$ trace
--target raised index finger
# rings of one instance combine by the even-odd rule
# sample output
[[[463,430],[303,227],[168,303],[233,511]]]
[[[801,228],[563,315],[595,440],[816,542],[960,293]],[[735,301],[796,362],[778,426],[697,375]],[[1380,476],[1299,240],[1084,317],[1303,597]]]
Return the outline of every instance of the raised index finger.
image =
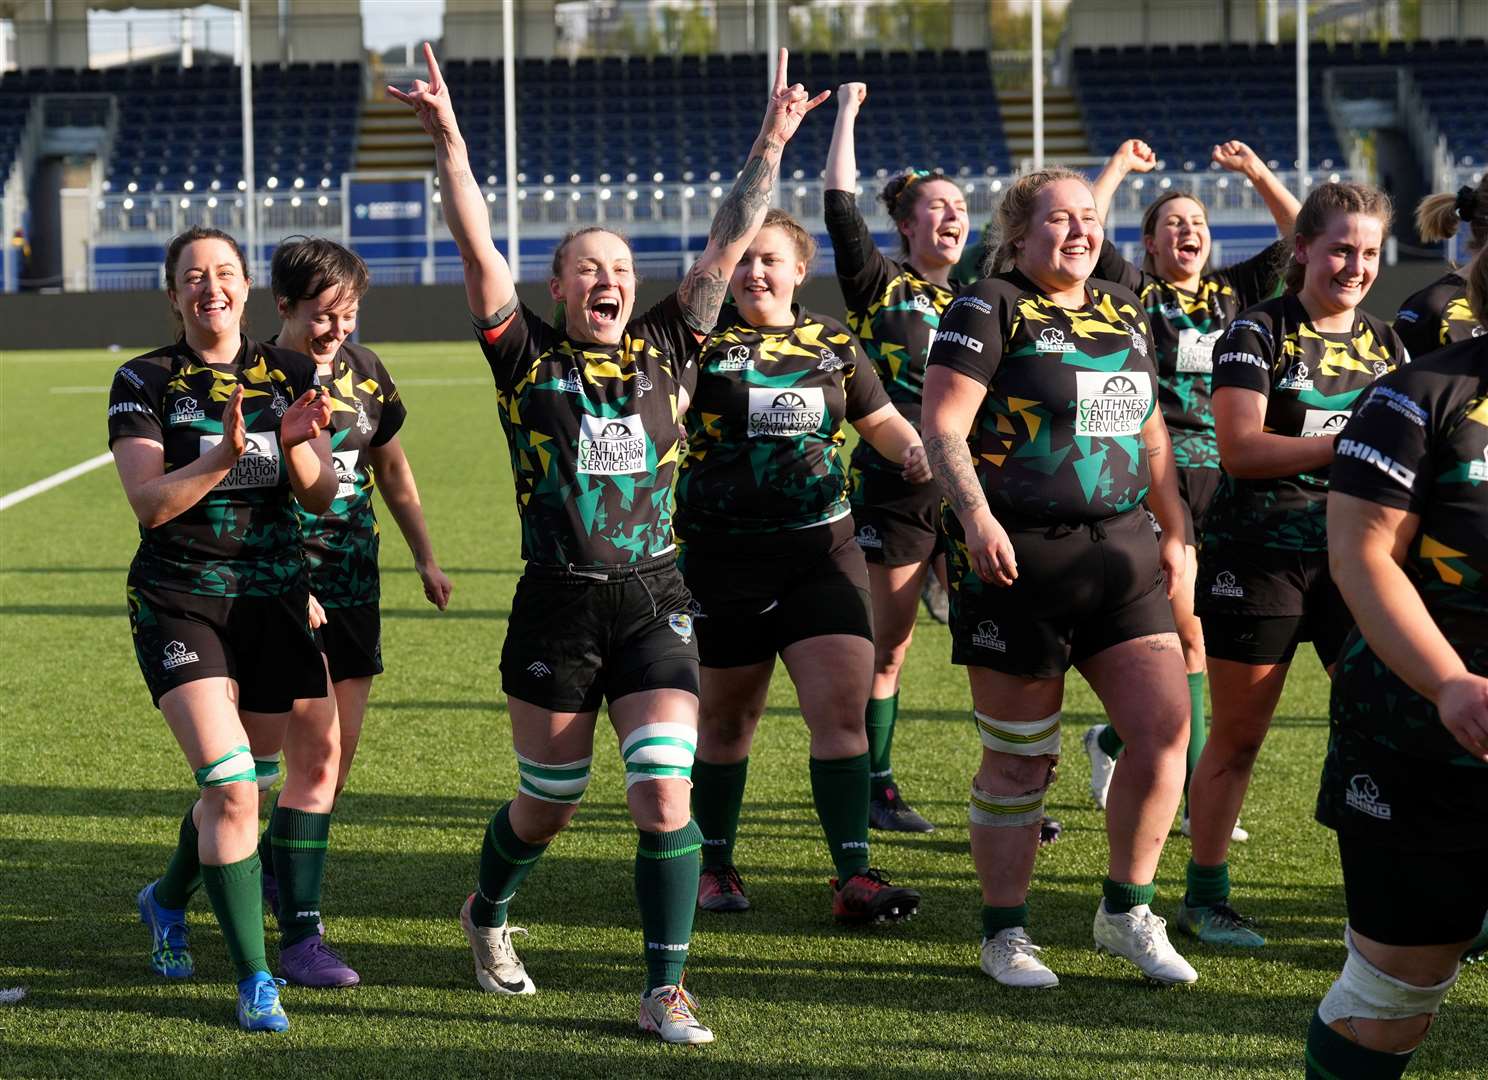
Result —
[[[424,55],[430,76],[430,91],[437,93],[442,83],[441,73],[431,46],[427,41],[423,45]]]
[[[785,90],[788,85],[787,76],[788,49],[782,46],[779,50],[773,91],[777,94]]]

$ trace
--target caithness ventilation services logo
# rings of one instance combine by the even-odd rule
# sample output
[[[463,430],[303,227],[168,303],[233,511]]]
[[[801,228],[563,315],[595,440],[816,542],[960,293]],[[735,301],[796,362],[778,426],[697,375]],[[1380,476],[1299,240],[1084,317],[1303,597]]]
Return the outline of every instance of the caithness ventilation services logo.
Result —
[[[765,387],[750,387],[749,392],[747,433],[749,437],[794,437],[818,431],[826,419],[824,393],[821,388],[805,387],[793,390],[781,390]]]
[[[1339,434],[1345,427],[1351,415],[1350,411],[1341,411],[1317,409],[1308,409],[1305,414],[1300,434],[1304,437],[1326,437]]]
[[[606,418],[585,415],[581,420],[581,429],[578,444],[577,471],[582,474],[599,475],[618,475],[646,472],[647,443],[641,418],[637,416]]]
[[[1147,372],[1076,372],[1077,393],[1075,435],[1090,437],[1130,436],[1138,434],[1151,409],[1151,381]]]

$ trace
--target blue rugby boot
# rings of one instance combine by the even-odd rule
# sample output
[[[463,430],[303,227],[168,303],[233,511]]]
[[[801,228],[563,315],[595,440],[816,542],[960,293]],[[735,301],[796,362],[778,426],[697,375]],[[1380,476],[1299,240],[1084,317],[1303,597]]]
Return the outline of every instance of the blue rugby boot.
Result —
[[[194,966],[189,947],[185,911],[181,909],[169,909],[159,905],[154,896],[155,882],[151,882],[141,889],[136,898],[141,922],[150,928],[152,936],[151,969],[169,978],[186,978],[193,974]]]
[[[260,1031],[279,1032],[288,1029],[289,1023],[280,1003],[278,987],[284,984],[284,980],[275,978],[265,972],[257,972],[238,983],[238,997],[237,1014],[240,1027],[246,1031]]]

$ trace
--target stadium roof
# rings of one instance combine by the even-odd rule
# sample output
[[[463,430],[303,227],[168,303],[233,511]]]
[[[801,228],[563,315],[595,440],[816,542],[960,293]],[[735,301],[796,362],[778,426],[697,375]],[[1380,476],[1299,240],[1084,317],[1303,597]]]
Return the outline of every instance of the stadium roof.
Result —
[[[88,10],[109,10],[191,8],[206,6],[213,6],[235,9],[237,5],[229,2],[210,3],[206,0],[87,0]],[[17,11],[23,6],[24,0],[0,0],[0,18],[12,19],[16,17]]]

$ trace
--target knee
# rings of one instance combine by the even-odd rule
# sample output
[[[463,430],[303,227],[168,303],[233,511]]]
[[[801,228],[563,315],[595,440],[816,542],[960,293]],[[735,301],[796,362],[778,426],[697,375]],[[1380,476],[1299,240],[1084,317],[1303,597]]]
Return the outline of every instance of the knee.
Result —
[[[1221,768],[1250,768],[1258,756],[1264,740],[1264,734],[1248,730],[1239,730],[1231,728],[1217,739],[1211,734],[1205,751],[1211,749],[1216,756],[1215,764]]]
[[[202,817],[213,820],[221,827],[233,832],[242,831],[253,832],[257,826],[259,806],[259,793],[255,783],[238,782],[203,789],[201,795]]]
[[[731,703],[717,706],[710,706],[700,710],[699,723],[699,741],[710,747],[734,747],[741,743],[748,744],[761,717],[761,710],[750,706]]]
[[[512,827],[520,839],[527,843],[536,845],[549,843],[568,826],[577,810],[577,804],[551,802],[519,794],[514,801],[510,813]]]
[[[635,784],[628,793],[627,797],[632,819],[638,830],[646,832],[670,832],[685,827],[690,818],[690,783],[675,779],[666,779]]]
[[[1350,929],[1345,936],[1348,955],[1342,972],[1318,1006],[1318,1017],[1335,1031],[1369,1049],[1382,1052],[1405,1053],[1415,1049],[1424,1039],[1441,1005],[1459,975],[1456,966],[1436,983],[1419,981],[1435,978],[1443,973],[1428,966],[1412,972],[1410,980],[1380,969],[1360,952]]]
[[[1412,1052],[1421,1045],[1434,1021],[1434,1014],[1421,1014],[1405,1018],[1385,1020],[1347,1017],[1333,1021],[1329,1026],[1337,1033],[1370,1050],[1383,1053],[1402,1054]]]
[[[908,636],[892,642],[875,643],[875,675],[883,677],[898,675],[906,659],[910,642]]]
[[[1045,754],[1024,757],[1000,752],[985,752],[981,766],[975,777],[976,786],[991,794],[1008,795],[1029,794],[1046,789],[1052,783],[1058,760],[1057,756]]]

